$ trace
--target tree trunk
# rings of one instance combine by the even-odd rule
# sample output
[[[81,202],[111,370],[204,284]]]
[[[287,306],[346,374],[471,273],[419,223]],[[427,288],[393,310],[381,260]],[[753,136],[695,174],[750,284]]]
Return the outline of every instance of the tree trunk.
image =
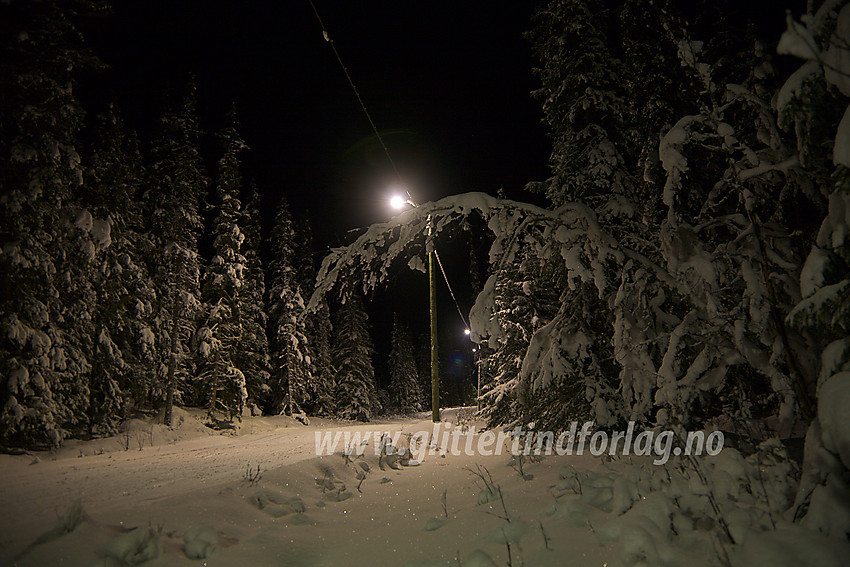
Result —
[[[170,427],[172,424],[172,413],[174,393],[177,358],[179,325],[180,307],[176,285],[172,291],[172,325],[170,341],[169,361],[166,379],[166,394],[163,423]]]
[[[293,389],[294,367],[293,360],[294,358],[288,349],[292,347],[287,347],[287,387],[288,394],[287,395],[287,408],[289,416],[293,416]]]
[[[436,300],[436,283],[434,265],[434,252],[429,253],[429,293],[431,346],[430,350],[431,382],[432,420],[435,424],[440,421],[439,399],[439,383],[437,331]]]

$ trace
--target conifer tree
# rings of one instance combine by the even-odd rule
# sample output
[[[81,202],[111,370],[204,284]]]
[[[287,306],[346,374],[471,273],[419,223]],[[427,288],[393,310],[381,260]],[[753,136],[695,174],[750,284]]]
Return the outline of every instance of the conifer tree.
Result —
[[[333,411],[333,366],[330,354],[331,326],[328,304],[324,303],[317,310],[304,313],[305,334],[307,338],[307,351],[310,361],[305,387],[305,410],[316,415],[331,415]],[[314,258],[313,232],[309,220],[309,214],[306,213],[293,222],[295,233],[293,252],[295,276],[303,298],[311,295],[315,284],[316,272]]]
[[[337,406],[337,413],[341,418],[363,421],[369,421],[379,410],[372,358],[374,352],[368,326],[368,318],[359,295],[353,292],[338,311],[334,328],[334,363],[337,370],[335,395]]]
[[[615,143],[626,129],[624,122],[628,116],[621,79],[623,75],[621,61],[615,56],[608,28],[612,19],[603,15],[609,10],[605,2],[597,0],[580,0],[573,2],[552,2],[539,10],[534,30],[529,33],[534,52],[541,64],[537,72],[544,86],[533,94],[542,101],[545,120],[554,135],[551,161],[552,179],[544,185],[533,185],[534,189],[545,192],[555,207],[571,200],[597,197],[615,192],[629,179],[621,148]],[[557,96],[551,96],[557,88]]]
[[[794,293],[793,278],[783,272],[795,264],[787,233],[777,232],[771,242],[758,238],[760,218],[780,218],[776,199],[760,197],[777,180],[760,178],[756,165],[781,162],[786,149],[768,112],[770,67],[763,50],[740,22],[730,22],[715,2],[686,5],[629,1],[614,5],[594,0],[570,2],[551,2],[541,10],[531,39],[541,63],[542,88],[538,92],[553,137],[552,178],[534,188],[545,191],[555,206],[576,206],[582,221],[600,229],[599,245],[609,238],[626,257],[600,246],[601,254],[571,243],[563,247],[569,274],[555,323],[530,344],[546,344],[526,358],[527,367],[547,368],[542,359],[560,359],[556,367],[584,368],[584,375],[602,377],[619,374],[619,385],[603,379],[587,380],[587,393],[599,423],[619,419],[689,420],[726,379],[737,384],[759,384],[749,401],[767,405],[780,395],[785,419],[793,406],[791,341],[778,314]],[[518,398],[526,403],[531,382],[545,385],[552,379],[535,372],[518,385]],[[719,19],[690,17],[702,13],[716,13]]]
[[[810,382],[801,385],[817,400],[815,418],[807,430],[801,476],[793,508],[795,521],[823,535],[845,539],[845,529],[835,529],[834,519],[837,502],[847,502],[842,493],[850,466],[846,441],[845,416],[850,385],[850,242],[847,237],[850,229],[850,109],[848,105],[850,68],[846,55],[850,29],[850,7],[846,3],[812,2],[800,24],[788,16],[788,27],[779,41],[777,52],[800,57],[799,67],[779,90],[775,99],[781,127],[794,135],[801,170],[796,175],[812,180],[797,190],[810,197],[812,191],[828,193],[827,206],[813,235],[806,259],[799,273],[801,298],[785,319],[793,329],[804,334],[806,351],[815,354],[815,360],[806,365],[813,370]]]
[[[220,410],[231,419],[240,416],[247,399],[245,369],[239,367],[233,359],[239,349],[244,332],[243,314],[246,310],[246,293],[247,261],[241,252],[245,237],[239,225],[243,218],[240,199],[241,181],[239,170],[239,154],[247,147],[239,134],[235,111],[231,111],[228,124],[219,136],[225,148],[220,160],[216,189],[219,201],[213,232],[213,258],[204,276],[202,295],[206,319],[198,332],[199,352],[203,360],[199,375],[211,417],[213,412]]]
[[[321,416],[332,416],[335,412],[335,403],[334,399],[336,371],[333,362],[331,347],[332,333],[333,328],[331,323],[330,310],[326,302],[323,302],[315,312],[309,312],[307,316],[307,335],[309,340],[311,364],[311,384],[310,389],[312,395],[310,409],[313,414]]]
[[[7,3],[0,10],[6,32],[0,64],[0,82],[3,86],[0,125],[0,223],[3,232],[0,247],[0,405],[0,437],[6,442],[57,446],[68,432],[84,428],[87,414],[91,343],[87,322],[93,301],[91,282],[82,272],[100,243],[91,239],[91,214],[75,207],[74,193],[83,183],[83,168],[76,138],[85,115],[74,93],[76,72],[99,63],[83,47],[80,35],[74,23],[77,10],[84,12],[90,8],[84,3],[63,7],[51,2]]]
[[[306,212],[298,218],[292,220],[293,242],[292,262],[296,283],[305,295],[310,294],[315,284],[316,272],[314,257],[314,241],[309,212]]]
[[[115,431],[119,420],[125,416],[126,405],[145,406],[150,400],[151,378],[156,372],[158,326],[153,308],[156,301],[156,292],[143,259],[152,250],[153,242],[144,225],[138,194],[146,180],[136,140],[126,132],[120,116],[112,104],[98,118],[98,146],[93,152],[82,199],[95,218],[108,219],[104,224],[98,223],[101,240],[108,239],[110,244],[99,256],[90,274],[97,292],[97,304],[92,313],[93,350],[91,360],[89,423],[90,433],[111,433]]]
[[[270,348],[272,359],[272,374],[270,380],[271,410],[275,413],[286,413],[292,415],[302,412],[303,403],[310,401],[307,387],[311,362],[305,328],[304,314],[305,308],[295,269],[294,240],[295,232],[288,204],[284,197],[279,205],[270,241],[271,256],[268,299]]]
[[[194,82],[179,108],[166,111],[161,120],[161,134],[154,144],[152,172],[156,180],[156,208],[154,212],[154,229],[159,238],[158,263],[159,316],[163,322],[167,342],[163,351],[165,359],[164,370],[160,375],[160,391],[164,404],[164,422],[170,425],[173,404],[193,370],[187,342],[195,335],[195,319],[200,305],[198,239],[203,227],[199,206],[209,184],[197,144],[200,133],[196,107]]]
[[[521,382],[519,378],[523,357],[533,334],[550,321],[558,311],[559,305],[558,281],[551,266],[535,258],[530,254],[524,254],[513,263],[497,271],[493,315],[497,320],[502,331],[501,335],[490,337],[485,348],[487,356],[483,363],[492,379],[482,385],[483,412],[491,426],[510,423],[523,418],[542,419],[543,415],[527,415],[520,403],[522,396],[528,397],[528,392],[520,392]],[[579,379],[575,375],[560,377],[563,381]]]
[[[242,331],[236,350],[232,355],[233,364],[244,371],[249,402],[259,408],[265,405],[269,387],[269,346],[267,333],[266,296],[265,274],[261,260],[259,250],[262,240],[261,234],[260,199],[256,186],[252,184],[249,191],[248,201],[242,212],[243,233],[245,237],[242,248],[246,262],[243,289]]]
[[[400,320],[397,314],[394,314],[392,330],[391,347],[389,358],[390,384],[388,388],[391,407],[396,412],[407,414],[420,409],[420,380],[416,365],[413,347],[408,328]]]

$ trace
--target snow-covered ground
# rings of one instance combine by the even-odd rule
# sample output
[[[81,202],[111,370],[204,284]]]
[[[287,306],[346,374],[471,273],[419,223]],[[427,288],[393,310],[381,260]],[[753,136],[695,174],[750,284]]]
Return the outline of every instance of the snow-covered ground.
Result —
[[[127,539],[152,527],[161,533],[162,555],[145,565],[198,565],[184,554],[184,533],[197,526],[209,526],[216,549],[202,562],[206,565],[396,565],[454,559],[457,554],[468,558],[477,548],[486,551],[499,564],[507,564],[507,546],[497,538],[507,522],[487,512],[502,514],[500,502],[477,505],[482,482],[466,468],[486,467],[503,489],[507,510],[517,520],[536,517],[554,501],[547,488],[556,482],[562,459],[553,459],[526,467],[536,478],[524,481],[508,464],[510,456],[475,457],[446,455],[426,457],[420,466],[381,470],[371,447],[356,462],[347,465],[341,455],[315,457],[315,431],[416,431],[432,429],[429,420],[418,418],[354,425],[314,419],[306,427],[286,417],[246,418],[237,434],[216,434],[182,412],[177,414],[186,421],[174,431],[133,423],[126,452],[127,436],[87,442],[70,442],[56,454],[1,456],[0,510],[0,551],[4,565],[86,565],[121,564],[104,558],[127,552]],[[603,565],[607,549],[587,537],[589,528],[578,528],[569,553],[576,565]],[[514,564],[546,550],[542,528],[523,521],[521,544],[513,546]],[[26,549],[56,525],[79,498],[85,519],[71,532]],[[344,482],[343,501],[316,483],[329,475],[338,488]],[[425,530],[430,518],[443,518],[442,494],[445,490],[448,519],[439,529]],[[554,526],[547,535],[549,547],[566,549],[562,534]],[[572,456],[570,462],[598,469],[598,459]],[[358,492],[356,474],[364,460],[370,468]],[[245,480],[247,466],[262,473],[258,483]],[[122,528],[141,527],[125,534]],[[520,537],[509,530],[508,539]]]
[[[216,566],[465,565],[593,566],[618,565],[711,565],[729,551],[735,565],[753,565],[720,538],[717,523],[707,519],[708,500],[695,474],[682,474],[678,460],[662,468],[638,459],[551,455],[535,462],[523,461],[522,476],[507,450],[501,455],[428,455],[419,466],[382,469],[372,447],[351,463],[340,454],[316,457],[315,432],[414,432],[432,429],[426,416],[359,425],[314,419],[308,427],[285,417],[246,418],[237,432],[222,435],[206,428],[190,414],[179,410],[179,424],[174,430],[131,421],[129,435],[95,441],[69,443],[56,454],[0,456],[0,555],[3,565],[201,565]],[[717,486],[716,501],[722,506],[734,538],[743,539],[769,519],[741,512],[763,510],[736,491],[748,466],[736,451],[726,450],[705,468],[728,484]],[[783,470],[764,460],[761,470],[781,474]],[[814,544],[804,541],[797,546],[808,553]],[[831,545],[824,545],[824,559],[833,556]],[[488,473],[499,490],[487,489]],[[455,411],[446,411],[443,419],[455,420]],[[738,506],[730,508],[730,495],[736,495]],[[249,480],[260,466],[260,480]]]

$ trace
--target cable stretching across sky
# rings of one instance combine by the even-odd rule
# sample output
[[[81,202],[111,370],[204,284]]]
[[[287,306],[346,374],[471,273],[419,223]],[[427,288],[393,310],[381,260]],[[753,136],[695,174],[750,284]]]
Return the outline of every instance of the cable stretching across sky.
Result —
[[[319,24],[322,29],[322,33],[326,42],[330,44],[334,54],[342,69],[377,139],[382,147],[387,158],[408,198],[408,203],[413,204],[413,199],[392,157],[388,147],[384,141],[356,86],[333,41],[313,1],[309,0],[311,6]],[[469,325],[459,305],[448,279],[438,254],[436,250],[434,250],[435,257],[439,266],[445,282],[449,290],[452,299],[456,307],[465,329],[469,330]]]

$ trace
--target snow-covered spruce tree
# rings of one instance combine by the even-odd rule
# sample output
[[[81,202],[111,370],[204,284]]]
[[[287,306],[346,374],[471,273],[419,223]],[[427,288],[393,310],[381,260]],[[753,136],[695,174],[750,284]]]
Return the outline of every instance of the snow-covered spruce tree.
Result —
[[[653,94],[658,90],[642,88],[635,81],[659,83],[659,76],[646,77],[632,68],[636,60],[621,58],[628,44],[624,14],[633,2],[615,6],[590,0],[571,2],[551,2],[535,15],[536,28],[528,35],[541,66],[537,71],[543,85],[534,95],[542,101],[545,120],[552,134],[551,177],[544,182],[530,185],[530,189],[545,193],[555,207],[573,203],[579,206],[580,214],[595,227],[591,247],[577,241],[564,250],[568,274],[565,282],[553,280],[548,287],[562,291],[561,308],[533,342],[529,336],[530,358],[524,362],[527,371],[519,373],[529,378],[533,368],[548,359],[544,366],[563,369],[574,376],[584,376],[588,404],[592,405],[598,422],[606,425],[628,413],[629,418],[646,419],[650,414],[649,390],[655,375],[644,356],[629,353],[618,340],[618,329],[642,327],[627,309],[616,310],[614,291],[630,271],[639,271],[638,279],[645,279],[646,269],[626,262],[618,248],[633,243],[638,254],[647,255],[654,218],[653,199],[647,199],[642,184],[650,183],[654,151],[645,151],[642,142],[657,140],[657,132],[647,131],[649,121],[639,114],[646,108],[659,113],[666,105],[658,95],[637,105],[632,99],[634,92]],[[547,386],[559,372],[543,372],[549,375],[530,385],[525,379],[514,383],[521,389],[513,395],[526,407],[538,386]],[[608,381],[616,372],[622,387]],[[645,16],[643,24],[651,27],[653,19]],[[663,43],[659,53],[669,54]]]
[[[847,425],[846,414],[850,398],[850,245],[850,108],[850,61],[847,56],[847,47],[850,43],[850,5],[824,1],[816,11],[814,3],[801,24],[788,17],[788,28],[779,42],[778,51],[806,60],[787,80],[776,100],[782,125],[796,135],[802,162],[829,193],[828,206],[800,275],[802,299],[788,316],[788,323],[806,334],[810,348],[820,355],[816,380],[816,417],[807,431],[802,475],[792,517],[817,534],[808,537],[828,537],[831,544],[847,547],[847,535],[850,531],[850,498],[846,481],[850,467],[850,430]]]
[[[151,381],[156,372],[157,350],[160,346],[156,340],[159,330],[153,307],[156,302],[156,292],[143,259],[153,249],[153,240],[147,231],[138,199],[141,188],[146,182],[144,169],[136,140],[126,133],[122,120],[114,106],[110,105],[98,118],[98,143],[92,154],[81,199],[93,216],[107,221],[92,220],[92,233],[101,244],[110,243],[98,256],[90,274],[96,291],[96,307],[92,312],[93,351],[91,355],[89,422],[90,433],[113,433],[129,407],[147,407],[150,401]]]
[[[482,387],[482,413],[487,419],[490,426],[514,424],[525,419],[534,419],[542,426],[549,426],[551,421],[555,427],[566,421],[587,417],[587,412],[584,397],[584,377],[577,373],[562,376],[546,387],[547,395],[536,396],[546,400],[546,407],[538,408],[538,414],[520,405],[520,374],[524,356],[534,333],[550,321],[559,309],[559,297],[557,277],[550,266],[524,251],[517,255],[522,259],[500,269],[496,275],[493,317],[497,319],[501,333],[488,338],[483,363],[492,376]],[[552,395],[563,390],[569,393],[553,403]],[[529,391],[521,394],[529,399]]]
[[[269,382],[270,390],[270,411],[274,413],[286,413],[292,415],[301,413],[304,402],[309,402],[307,387],[311,362],[305,326],[304,303],[298,283],[294,263],[294,246],[295,230],[287,201],[283,197],[278,207],[269,245],[271,257],[270,263],[268,308],[269,312],[269,337],[272,362],[272,372]]]
[[[160,398],[164,406],[163,420],[170,426],[173,404],[193,372],[192,359],[188,351],[189,340],[195,335],[195,323],[200,304],[198,238],[204,227],[198,206],[206,194],[209,183],[198,147],[200,131],[197,114],[194,82],[190,82],[187,96],[179,107],[167,111],[161,119],[161,133],[153,145],[153,165],[151,169],[156,185],[154,192],[156,207],[153,213],[153,228],[159,239],[156,278],[159,299],[158,308],[165,342],[161,351],[165,360],[158,373]]]
[[[326,304],[316,311],[305,313],[305,332],[307,339],[307,353],[310,359],[309,370],[305,387],[307,395],[305,401],[305,410],[314,415],[333,415],[333,365],[330,352],[331,331],[330,310]],[[297,282],[304,298],[310,295],[315,287],[316,269],[314,257],[314,245],[313,234],[309,219],[309,213],[305,213],[300,218],[294,221],[295,238],[294,243],[294,268]]]
[[[582,334],[594,341],[585,351],[598,361],[616,360],[620,382],[614,397],[593,395],[596,420],[607,423],[610,416],[664,422],[672,415],[682,422],[720,414],[724,409],[716,394],[731,382],[737,395],[730,405],[740,405],[740,396],[767,408],[781,404],[782,415],[789,421],[797,399],[805,416],[804,379],[796,375],[791,343],[778,314],[794,294],[791,278],[785,273],[795,262],[787,233],[761,230],[762,219],[781,224],[781,209],[792,201],[766,198],[788,155],[767,110],[771,71],[761,46],[741,22],[724,21],[722,9],[699,3],[693,6],[628,2],[612,7],[597,1],[553,2],[543,9],[532,40],[541,63],[542,88],[538,93],[553,136],[553,177],[540,185],[556,206],[578,198],[611,241],[616,254],[603,259],[590,257],[593,278],[571,279],[562,299],[565,305],[573,303],[540,338]],[[540,354],[559,356],[550,346],[539,351],[532,340],[526,365]],[[704,9],[719,18],[692,18]],[[665,132],[659,153],[654,140]],[[596,374],[604,377],[606,368],[595,366]],[[574,247],[568,254],[587,253]]]
[[[201,360],[197,378],[211,418],[219,410],[229,419],[240,418],[247,396],[245,370],[236,365],[233,359],[239,348],[244,331],[243,314],[247,300],[245,286],[247,261],[241,252],[245,237],[240,227],[242,215],[240,198],[241,183],[239,154],[247,147],[238,132],[238,124],[234,109],[228,119],[228,124],[219,135],[224,147],[224,153],[219,161],[216,188],[218,200],[213,232],[213,257],[204,274],[202,292],[204,316],[196,337],[198,350]]]
[[[91,351],[89,313],[94,301],[91,281],[84,276],[98,244],[104,244],[91,237],[91,214],[74,206],[74,192],[83,184],[83,168],[76,143],[84,114],[74,93],[76,72],[99,63],[86,50],[74,22],[92,8],[85,1],[61,7],[52,2],[5,3],[0,9],[6,30],[0,63],[0,82],[3,86],[0,103],[0,218],[2,241],[0,252],[0,440],[5,443],[58,446],[67,432],[84,429],[88,405],[88,356]],[[99,228],[106,222],[98,218]]]
[[[522,281],[519,281],[517,265],[500,269],[495,287],[494,302],[494,316],[498,317],[503,334],[489,337],[487,341],[488,355],[484,362],[493,377],[483,386],[482,399],[482,413],[487,419],[490,426],[512,423],[522,418],[522,412],[517,399],[520,365],[534,330],[531,319],[533,315],[529,306],[528,296],[522,293]]]
[[[378,403],[372,358],[374,352],[368,325],[368,318],[359,294],[351,293],[337,312],[334,327],[333,358],[337,373],[335,395],[337,415],[345,419],[364,421],[370,421],[380,410]]]
[[[246,263],[242,294],[244,299],[242,303],[242,332],[235,351],[231,355],[231,360],[245,374],[248,403],[260,408],[266,405],[269,389],[268,383],[270,374],[269,369],[270,360],[267,328],[265,272],[260,257],[259,250],[262,240],[261,234],[260,197],[256,187],[252,184],[250,188],[247,203],[243,208],[241,221],[245,238],[242,248]]]
[[[624,84],[628,64],[618,57],[622,41],[616,9],[601,1],[551,2],[535,15],[535,28],[528,36],[541,67],[536,70],[543,86],[533,94],[542,101],[544,116],[554,139],[550,165],[553,174],[546,182],[529,185],[532,190],[545,193],[553,205],[580,204],[580,215],[604,232],[602,247],[576,243],[564,250],[569,276],[538,286],[542,289],[552,289],[562,293],[561,308],[543,328],[530,330],[541,332],[535,341],[528,335],[514,333],[509,342],[524,341],[530,357],[526,362],[524,355],[513,364],[519,371],[514,379],[504,366],[492,369],[506,380],[488,399],[507,395],[519,404],[511,413],[495,413],[505,418],[520,412],[530,419],[531,393],[553,384],[553,378],[569,376],[567,383],[580,378],[586,382],[585,402],[594,406],[598,422],[609,425],[620,413],[616,386],[608,381],[613,369],[606,361],[615,361],[613,313],[607,301],[611,286],[619,277],[621,257],[608,251],[619,246],[610,230],[628,225],[638,226],[634,192],[637,185],[631,167],[640,157],[634,125],[635,112],[628,102],[629,86]],[[549,366],[550,370],[532,383],[528,381],[538,368]]]
[[[314,255],[314,241],[309,212],[306,212],[298,218],[292,220],[293,236],[293,267],[297,284],[305,293],[311,292],[315,284],[316,270]]]
[[[609,10],[607,3],[595,0],[552,1],[535,15],[535,28],[529,35],[535,55],[542,65],[537,71],[544,86],[533,94],[542,101],[545,120],[553,135],[553,152],[550,161],[553,177],[545,186],[539,185],[534,188],[545,193],[555,206],[587,197],[617,193],[616,187],[629,182],[629,176],[616,141],[627,129],[625,123],[628,111],[621,82],[623,64],[611,51],[610,17],[605,15]]]
[[[669,340],[656,341],[662,356],[652,355],[658,372],[652,401],[661,409],[658,422],[674,414],[679,421],[700,420],[720,414],[742,419],[778,414],[787,429],[795,418],[811,418],[812,351],[803,337],[785,324],[784,316],[799,298],[798,275],[804,251],[816,228],[810,220],[822,201],[816,189],[823,174],[801,160],[798,144],[778,127],[771,103],[779,87],[764,41],[746,29],[746,22],[728,22],[718,30],[684,28],[677,43],[680,66],[704,87],[680,98],[685,110],[670,128],[664,129],[659,150],[666,180],[661,195],[665,213],[653,238],[658,244],[661,264],[672,279],[662,285],[666,301],[660,307],[669,321]],[[630,303],[628,312],[641,312],[641,307]]]
[[[391,343],[391,351],[389,357],[390,382],[388,387],[390,403],[390,407],[383,409],[404,414],[420,410],[420,380],[415,358],[410,334],[407,326],[400,321],[398,314],[394,314],[393,321]]]
[[[333,328],[331,322],[330,309],[325,301],[315,312],[306,312],[307,322],[306,330],[308,338],[311,363],[311,371],[309,388],[311,396],[308,406],[309,411],[314,415],[323,416],[332,416],[336,412],[334,399],[336,370],[334,366],[331,345]]]

